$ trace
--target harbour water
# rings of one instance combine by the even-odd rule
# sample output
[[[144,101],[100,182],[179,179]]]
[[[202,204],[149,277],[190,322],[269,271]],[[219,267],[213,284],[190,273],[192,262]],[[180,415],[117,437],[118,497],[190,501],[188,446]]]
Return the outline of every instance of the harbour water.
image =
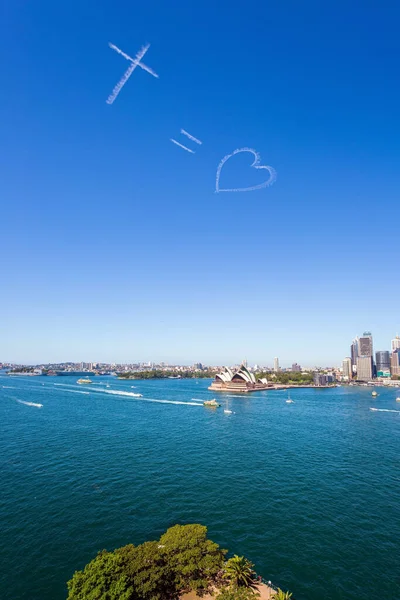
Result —
[[[207,389],[209,380],[118,381],[114,378],[94,378],[91,386],[78,386],[75,378],[45,377],[17,378],[0,375],[0,452],[1,474],[0,503],[0,597],[4,600],[61,600],[66,598],[66,581],[101,549],[153,539],[174,523],[201,522],[209,527],[209,537],[232,552],[245,555],[254,562],[259,573],[277,585],[292,591],[296,600],[367,600],[400,598],[399,562],[400,518],[400,403],[395,403],[400,389],[383,390],[373,399],[369,388],[301,389],[291,391],[292,404],[285,403],[287,392],[272,391],[227,398],[232,415],[219,410],[203,408],[202,401],[213,397]],[[370,407],[388,410],[371,412]]]

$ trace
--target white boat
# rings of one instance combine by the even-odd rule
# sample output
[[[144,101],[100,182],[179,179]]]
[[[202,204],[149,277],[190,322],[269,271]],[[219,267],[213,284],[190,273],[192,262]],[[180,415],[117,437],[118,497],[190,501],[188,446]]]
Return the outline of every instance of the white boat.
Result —
[[[397,397],[396,400],[398,402],[400,402],[400,397]]]
[[[378,396],[378,393],[375,391],[373,391],[371,395],[374,397]]]
[[[228,400],[226,402],[226,408],[224,409],[224,413],[227,414],[232,414],[233,411],[229,409]]]
[[[88,378],[82,378],[77,380],[77,384],[90,384],[93,382]]]
[[[288,394],[288,400],[287,398],[286,403],[294,403],[294,402],[290,397],[290,391]]]

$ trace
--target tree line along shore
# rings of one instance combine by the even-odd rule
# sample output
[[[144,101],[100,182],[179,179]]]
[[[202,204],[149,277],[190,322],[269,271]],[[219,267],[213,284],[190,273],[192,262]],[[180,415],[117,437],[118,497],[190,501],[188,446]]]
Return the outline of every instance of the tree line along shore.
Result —
[[[213,379],[218,371],[212,370],[192,371],[191,370],[178,372],[173,370],[169,371],[153,369],[155,370],[138,371],[118,373],[118,379],[149,379],[182,378],[195,379],[199,378],[204,379]],[[289,372],[262,372],[257,374],[257,379],[265,378],[272,383],[287,384],[309,385],[313,384],[313,373]]]
[[[207,537],[207,527],[197,524],[176,525],[168,529],[158,540],[145,542],[137,546],[130,544],[117,549],[111,552],[103,550],[80,571],[76,571],[67,584],[69,600],[191,600],[197,598],[221,600],[291,600],[292,594],[262,582],[261,577],[257,576],[250,561],[244,557],[235,555],[226,560],[227,551],[221,548]]]

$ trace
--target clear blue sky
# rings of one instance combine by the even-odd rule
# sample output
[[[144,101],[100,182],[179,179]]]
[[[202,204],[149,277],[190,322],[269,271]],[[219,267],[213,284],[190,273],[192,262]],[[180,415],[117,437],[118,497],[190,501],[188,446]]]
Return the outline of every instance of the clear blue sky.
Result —
[[[268,365],[278,355],[283,365],[297,361],[305,365],[337,363],[349,353],[351,338],[367,329],[373,332],[376,349],[387,349],[400,326],[399,299],[400,153],[400,39],[398,33],[400,7],[394,2],[237,2],[71,1],[67,2],[7,0],[3,3],[1,22],[1,107],[0,218],[1,228],[0,361],[32,362],[69,360],[106,361],[162,360],[169,362],[235,363],[246,357],[249,361]],[[279,175],[273,187],[248,193],[214,193],[216,168],[224,156],[243,146],[254,147]],[[146,41],[152,45],[142,61],[159,74],[158,80],[138,67],[111,107],[105,101],[129,64],[107,46],[111,41],[133,57]],[[248,168],[250,156],[242,154],[227,163],[221,177],[222,187],[245,187],[262,182],[263,172]],[[184,143],[180,127],[204,141],[193,156],[169,142],[170,136]]]

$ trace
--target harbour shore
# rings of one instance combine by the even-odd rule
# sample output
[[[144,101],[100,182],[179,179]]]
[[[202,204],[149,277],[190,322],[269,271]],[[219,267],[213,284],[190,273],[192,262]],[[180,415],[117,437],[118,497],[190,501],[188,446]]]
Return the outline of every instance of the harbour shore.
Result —
[[[264,583],[261,583],[254,586],[254,591],[258,592],[259,596],[254,596],[259,600],[272,600],[273,596],[276,592],[273,588]],[[198,600],[199,598],[195,591],[194,591],[183,594],[180,598],[183,600]],[[214,596],[214,595],[207,594],[201,597],[204,600],[218,600],[218,595]]]

